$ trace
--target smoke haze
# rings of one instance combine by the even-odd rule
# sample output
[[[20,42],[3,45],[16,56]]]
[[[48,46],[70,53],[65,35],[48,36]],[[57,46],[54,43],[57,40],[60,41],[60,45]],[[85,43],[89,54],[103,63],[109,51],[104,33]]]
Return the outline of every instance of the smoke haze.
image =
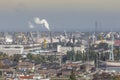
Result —
[[[30,22],[28,22],[29,26],[29,28],[33,29],[34,27],[32,23]]]

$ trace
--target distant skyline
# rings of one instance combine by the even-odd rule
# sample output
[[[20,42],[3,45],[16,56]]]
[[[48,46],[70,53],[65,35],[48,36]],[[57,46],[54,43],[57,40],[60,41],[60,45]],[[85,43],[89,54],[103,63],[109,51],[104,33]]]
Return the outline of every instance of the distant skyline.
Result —
[[[119,10],[120,4],[120,0],[0,0],[0,31],[33,31],[38,30],[40,31],[47,30],[39,25],[34,25],[35,27],[34,29],[30,29],[28,23],[29,21],[33,21],[34,16],[35,17],[39,17],[41,19],[46,19],[48,22],[50,26],[51,30],[56,31],[65,31],[63,30],[69,31],[73,31],[71,30],[78,31],[94,31],[95,29],[95,23],[97,20],[98,24],[97,30],[100,31],[109,31],[111,30],[116,31],[120,31],[120,8]]]

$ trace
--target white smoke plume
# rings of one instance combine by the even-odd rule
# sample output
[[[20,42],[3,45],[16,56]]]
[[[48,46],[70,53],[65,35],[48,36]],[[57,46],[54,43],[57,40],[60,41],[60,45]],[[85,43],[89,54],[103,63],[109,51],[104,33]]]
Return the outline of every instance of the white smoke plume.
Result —
[[[29,28],[33,29],[34,27],[32,23],[30,22],[28,22],[29,26]]]
[[[50,28],[48,22],[44,19],[40,20],[37,16],[35,19],[34,17],[34,22],[37,24],[44,25],[45,28],[49,30],[50,30]]]
[[[39,18],[37,17],[35,18],[34,19],[35,23],[37,24],[41,24],[41,22]]]

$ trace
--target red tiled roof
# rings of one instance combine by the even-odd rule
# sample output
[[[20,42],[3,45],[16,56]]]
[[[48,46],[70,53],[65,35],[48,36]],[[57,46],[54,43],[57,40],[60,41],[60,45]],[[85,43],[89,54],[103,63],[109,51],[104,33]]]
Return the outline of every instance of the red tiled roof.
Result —
[[[33,79],[33,76],[20,76],[21,79]]]
[[[120,46],[120,40],[115,40],[114,42],[114,46]]]

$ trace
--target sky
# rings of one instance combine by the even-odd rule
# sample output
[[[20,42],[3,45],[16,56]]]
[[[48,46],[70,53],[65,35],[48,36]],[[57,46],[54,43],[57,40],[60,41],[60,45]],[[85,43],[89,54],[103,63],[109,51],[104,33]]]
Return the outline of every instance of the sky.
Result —
[[[95,22],[99,23],[98,24],[97,29],[99,31],[108,31],[112,30],[115,31],[119,31],[120,29],[120,0],[0,0],[0,31],[33,31],[37,30],[41,31],[44,30],[48,31],[43,26],[34,24],[34,21],[33,21],[35,17],[39,17],[41,19],[46,19],[50,26],[50,29],[54,31],[65,31],[63,30],[70,31],[95,31]],[[34,27],[35,28],[31,29],[29,27],[28,21],[29,22],[33,23]]]

